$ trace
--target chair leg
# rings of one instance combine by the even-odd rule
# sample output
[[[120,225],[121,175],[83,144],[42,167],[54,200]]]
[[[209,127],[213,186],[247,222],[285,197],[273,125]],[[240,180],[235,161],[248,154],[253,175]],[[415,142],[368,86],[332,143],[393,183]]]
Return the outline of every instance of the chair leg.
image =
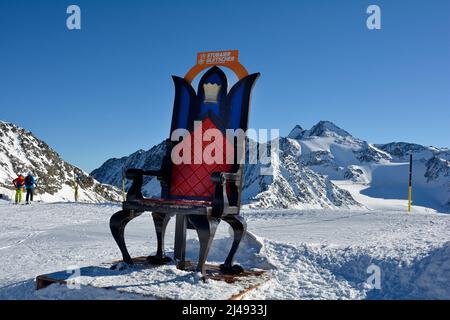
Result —
[[[125,242],[124,235],[124,231],[126,226],[128,222],[142,214],[142,212],[138,212],[133,210],[122,210],[117,212],[111,217],[110,222],[110,226],[111,232],[121,252],[123,257],[123,261],[128,264],[133,264],[132,259],[128,252]]]
[[[189,220],[195,228],[197,232],[199,238],[200,246],[199,254],[199,258],[196,270],[202,273],[202,278],[204,282],[206,279],[206,267],[205,265],[208,254],[219,223],[220,219],[212,217],[202,216],[195,216],[193,215],[189,217]]]
[[[171,218],[170,214],[159,213],[154,211],[152,214],[154,222],[156,232],[157,236],[157,251],[156,255],[147,257],[147,261],[152,264],[160,265],[168,263],[172,260],[170,257],[165,256],[164,251],[164,240],[166,228],[168,223]]]
[[[231,249],[226,259],[224,264],[220,265],[220,269],[223,273],[230,274],[238,274],[244,271],[242,267],[238,265],[233,265],[233,260],[238,248],[241,241],[246,231],[247,225],[243,217],[236,215],[231,215],[221,218],[225,221],[233,228],[234,238]]]
[[[177,214],[176,219],[175,236],[174,253],[174,257],[177,263],[177,268],[184,270],[186,266],[185,256],[186,244],[187,219],[187,216],[182,214]]]

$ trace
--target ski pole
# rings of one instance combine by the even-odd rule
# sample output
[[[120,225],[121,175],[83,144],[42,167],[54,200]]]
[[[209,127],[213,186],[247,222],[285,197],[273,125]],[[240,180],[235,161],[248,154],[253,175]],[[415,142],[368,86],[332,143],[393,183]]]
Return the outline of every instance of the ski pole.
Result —
[[[411,152],[410,157],[409,175],[408,196],[408,210],[409,214],[411,212],[412,194],[412,166],[413,156]]]

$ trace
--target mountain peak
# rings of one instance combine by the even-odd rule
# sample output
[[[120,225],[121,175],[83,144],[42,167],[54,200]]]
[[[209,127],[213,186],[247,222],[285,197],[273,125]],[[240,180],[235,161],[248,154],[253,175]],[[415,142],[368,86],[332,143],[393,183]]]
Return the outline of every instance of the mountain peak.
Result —
[[[301,127],[300,125],[296,125],[291,131],[287,137],[293,139],[300,139],[303,135],[303,134],[306,130]]]
[[[310,129],[307,133],[309,137],[313,136],[322,137],[337,135],[343,137],[351,136],[348,132],[339,127],[332,122],[330,121],[320,121]]]
[[[352,136],[348,132],[339,127],[330,121],[320,121],[309,130],[303,129],[300,125],[296,125],[291,131],[288,136],[288,138],[295,139],[299,139],[307,137],[323,137],[336,136],[347,137]]]

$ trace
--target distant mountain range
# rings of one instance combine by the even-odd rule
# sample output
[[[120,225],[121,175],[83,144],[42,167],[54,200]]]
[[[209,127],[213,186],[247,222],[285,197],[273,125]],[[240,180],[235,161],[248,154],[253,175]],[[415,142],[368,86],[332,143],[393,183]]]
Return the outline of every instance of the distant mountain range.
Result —
[[[271,157],[273,176],[260,175],[261,164],[246,165],[242,202],[251,207],[270,208],[349,208],[367,205],[360,195],[376,199],[407,199],[408,168],[409,154],[413,153],[414,163],[414,204],[442,211],[450,211],[450,150],[446,148],[427,147],[412,143],[396,142],[385,144],[371,144],[352,135],[329,121],[321,121],[307,131],[299,125],[295,126],[287,137],[280,138],[280,153]],[[122,171],[127,168],[136,168],[153,169],[159,167],[164,153],[164,144],[160,143],[147,151],[140,150],[126,157],[109,159],[100,167],[90,174],[100,182],[120,187]],[[151,197],[159,196],[160,189],[158,180],[148,176],[144,183],[144,195]]]
[[[278,154],[272,154],[271,161],[273,175],[261,175],[261,169],[266,166],[259,164],[247,164],[244,173],[243,203],[250,207],[265,208],[353,208],[374,206],[381,200],[406,200],[409,163],[409,154],[413,153],[413,205],[435,209],[441,212],[450,212],[450,150],[446,148],[429,147],[411,143],[395,142],[384,144],[371,144],[352,135],[329,121],[321,121],[307,131],[298,125],[294,127],[287,137],[280,137]],[[75,176],[79,176],[79,200],[91,202],[121,201],[122,171],[128,168],[138,168],[151,169],[159,168],[165,151],[163,142],[146,151],[140,150],[126,157],[109,159],[100,167],[89,174],[65,161],[43,141],[37,138],[30,132],[12,124],[0,121],[0,194],[13,195],[12,181],[19,173],[24,174],[31,172],[38,178],[38,199],[45,201],[74,201]],[[154,177],[147,177],[144,181],[143,193],[149,197],[158,197],[160,193],[160,184]]]
[[[120,190],[110,185],[102,184],[97,181],[87,173],[63,160],[58,154],[43,141],[35,137],[31,132],[10,123],[0,121],[0,193],[10,197],[13,195],[13,190],[12,181],[19,174],[26,175],[29,171],[36,177],[38,186],[35,200],[50,201],[74,201],[75,176],[79,176],[79,201],[92,202],[119,201],[122,199]]]

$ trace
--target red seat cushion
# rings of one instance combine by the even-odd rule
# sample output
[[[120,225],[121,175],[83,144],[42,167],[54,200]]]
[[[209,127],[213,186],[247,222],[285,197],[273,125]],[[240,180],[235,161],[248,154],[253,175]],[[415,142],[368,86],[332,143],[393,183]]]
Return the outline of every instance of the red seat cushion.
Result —
[[[180,144],[191,142],[191,160],[192,164],[185,164],[173,165],[172,170],[171,186],[170,191],[171,196],[184,197],[203,198],[212,199],[215,189],[215,184],[211,181],[210,177],[213,172],[231,172],[232,164],[226,164],[226,158],[225,151],[233,152],[233,146],[222,133],[222,144],[218,143],[215,144],[215,152],[219,152],[222,156],[223,163],[216,163],[208,164],[204,162],[203,153],[206,147],[215,142],[207,141],[201,141],[202,149],[202,155],[194,155],[194,148],[195,139],[201,139],[206,130],[211,129],[217,129],[217,127],[207,116],[202,123],[202,134],[197,134],[198,132],[191,133],[191,139],[184,139]],[[202,164],[194,164],[194,156],[198,159],[201,159]],[[199,126],[196,130],[200,130]],[[187,147],[183,150],[188,150]]]

